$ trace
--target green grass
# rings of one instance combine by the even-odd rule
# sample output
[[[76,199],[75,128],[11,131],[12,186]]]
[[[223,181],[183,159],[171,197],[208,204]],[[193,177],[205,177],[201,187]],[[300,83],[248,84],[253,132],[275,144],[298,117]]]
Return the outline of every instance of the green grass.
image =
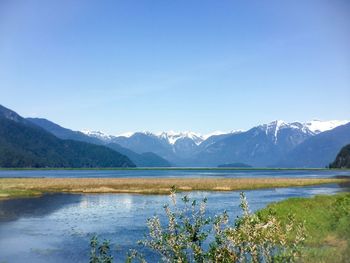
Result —
[[[329,196],[322,195],[311,198],[293,198],[280,202],[269,205],[268,207],[258,212],[261,215],[265,215],[269,209],[272,209],[280,220],[285,223],[287,219],[288,214],[291,213],[295,215],[297,221],[304,221],[307,233],[307,238],[306,238],[303,262],[323,262],[327,263],[340,262],[350,262],[350,193],[343,193]]]
[[[2,199],[15,198],[19,198],[32,197],[39,196],[43,193],[42,192],[34,190],[20,189],[0,189],[0,200]]]

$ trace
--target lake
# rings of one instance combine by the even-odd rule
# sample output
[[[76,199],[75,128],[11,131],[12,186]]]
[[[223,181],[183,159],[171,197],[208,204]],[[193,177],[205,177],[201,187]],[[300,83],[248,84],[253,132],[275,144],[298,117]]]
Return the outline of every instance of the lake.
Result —
[[[162,208],[164,204],[169,203],[169,197],[164,195],[107,194],[94,195],[90,194],[49,194],[36,198],[5,200],[0,201],[0,262],[53,262],[88,262],[89,256],[89,239],[95,232],[102,238],[110,239],[116,262],[124,262],[126,252],[131,248],[139,248],[136,244],[147,232],[146,219],[158,213],[164,220]],[[297,170],[281,171],[255,170],[244,171],[212,170],[124,170],[84,170],[20,171],[15,170],[11,171],[0,171],[0,177],[148,177],[152,176],[179,177],[206,177],[211,176],[234,177],[327,177],[349,174],[345,171],[313,170],[295,171]],[[331,185],[269,189],[245,191],[252,211],[265,207],[269,203],[279,201],[291,197],[308,197],[317,194],[331,194],[345,190],[344,186],[329,184]],[[239,203],[239,192],[191,192],[190,197],[197,199],[208,197],[208,213],[212,216],[227,209],[229,213],[231,220],[240,214]],[[147,257],[152,260],[153,255],[144,250]]]
[[[147,177],[187,177],[192,178],[211,177],[244,178],[271,177],[282,178],[280,177],[319,178],[349,175],[350,171],[344,170],[281,170],[255,169],[251,170],[207,169],[144,169],[98,170],[89,169],[87,170],[0,170],[0,177],[48,177],[77,178],[82,177],[86,178],[93,177],[111,178],[140,177],[144,178]]]

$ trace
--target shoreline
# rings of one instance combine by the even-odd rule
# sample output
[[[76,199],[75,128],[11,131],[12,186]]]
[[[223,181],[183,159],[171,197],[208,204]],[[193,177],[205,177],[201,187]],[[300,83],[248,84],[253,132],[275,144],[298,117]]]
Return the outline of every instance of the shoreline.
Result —
[[[336,262],[348,262],[350,254],[350,236],[348,231],[350,224],[348,212],[350,208],[350,193],[337,193],[333,195],[327,195],[323,194],[310,197],[299,197],[289,198],[275,203],[271,203],[266,207],[256,212],[260,216],[267,216],[270,210],[274,211],[276,217],[285,225],[288,223],[288,217],[290,214],[294,215],[296,222],[303,222],[306,230],[306,237],[302,251],[302,262],[318,263],[322,258],[321,262],[327,263]]]
[[[337,183],[345,183],[350,181],[349,179],[341,178],[0,178],[0,199],[7,199],[25,197],[32,197],[39,196],[46,193],[89,193],[93,194],[116,193],[145,194],[168,194],[174,185],[179,192],[202,191],[232,191],[261,189],[291,187],[300,187],[304,186]]]
[[[173,171],[180,170],[178,171],[185,170],[191,170],[189,171],[196,170],[200,171],[211,170],[238,170],[257,171],[261,170],[274,171],[299,171],[297,170],[304,171],[331,171],[335,170],[346,171],[350,171],[350,168],[317,168],[318,167],[310,168],[280,168],[258,167],[97,167],[93,168],[83,167],[79,168],[69,167],[65,168],[45,167],[40,168],[26,167],[21,168],[11,167],[8,168],[4,167],[0,167],[0,171],[17,171],[15,170],[24,171],[37,171],[44,170],[42,171],[55,170],[61,170],[65,171],[74,170],[112,170],[110,171],[117,170],[129,170],[134,171],[141,170],[139,171],[156,170]]]

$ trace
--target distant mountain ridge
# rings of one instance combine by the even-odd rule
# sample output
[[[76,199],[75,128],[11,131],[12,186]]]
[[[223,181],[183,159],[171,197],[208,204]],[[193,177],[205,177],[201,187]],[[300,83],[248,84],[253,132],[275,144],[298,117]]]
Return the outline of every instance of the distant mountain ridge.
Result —
[[[325,167],[329,165],[335,158],[337,154],[343,146],[350,143],[350,123],[339,126],[331,130],[326,131],[318,134],[306,140],[302,143],[298,145],[291,151],[281,159],[281,161],[277,162],[276,166],[297,167]]]
[[[57,137],[64,140],[68,140],[66,139],[81,141],[96,144],[102,144],[102,143],[99,139],[92,136],[88,136],[86,135],[82,132],[78,131],[74,131],[63,127],[53,122],[43,118],[26,118],[26,120],[38,126],[51,133]]]
[[[330,164],[330,168],[350,168],[350,144],[344,146],[337,155],[334,161]]]
[[[308,129],[316,134],[327,131],[331,130],[339,126],[345,125],[346,124],[350,122],[349,120],[334,120],[328,121],[315,120],[308,122],[304,123],[304,124]]]
[[[170,131],[166,131],[155,133],[147,131],[137,132],[129,132],[118,135],[110,135],[100,131],[81,130],[81,132],[90,137],[94,137],[107,142],[111,142],[116,138],[124,137],[129,138],[136,134],[142,134],[156,137],[163,140],[172,145],[174,145],[177,140],[185,139],[187,138],[193,140],[196,145],[200,144],[208,138],[212,136],[228,134],[237,133],[242,131],[232,131],[227,133],[218,131],[203,135],[201,134],[189,131],[180,132]]]
[[[147,152],[153,152],[179,166],[216,166],[225,163],[244,163],[255,166],[274,166],[279,163],[285,165],[295,165],[285,162],[280,161],[297,146],[312,137],[329,130],[347,123],[349,121],[321,121],[317,120],[304,123],[296,122],[289,123],[279,120],[266,124],[262,124],[245,131],[240,131],[225,133],[217,133],[214,135],[202,135],[192,132],[162,132],[158,133],[142,132],[128,133],[122,136],[113,136],[98,132],[92,132],[84,131],[89,137],[98,137],[111,143],[116,143],[122,146],[138,153]]]
[[[207,165],[212,166],[225,163],[243,163],[257,167],[266,167],[276,162],[280,157],[284,155],[297,145],[315,134],[300,123],[290,123],[290,124],[280,121],[275,121],[270,123],[257,126],[245,132],[231,135],[214,142],[193,157],[193,162],[198,163],[201,165]]]
[[[3,123],[2,129],[3,137],[0,146],[9,147],[13,152],[16,148],[22,149],[24,145],[13,146],[17,143],[10,135],[10,130],[3,131],[5,128],[15,124],[25,126],[21,131],[33,135],[25,139],[34,147],[31,151],[37,150],[34,146],[33,139],[37,139],[34,135],[48,139],[48,134],[59,140],[55,145],[59,152],[51,149],[52,145],[43,143],[52,150],[41,148],[39,153],[35,152],[32,157],[45,152],[55,154],[57,161],[65,156],[59,156],[66,148],[60,148],[62,143],[72,151],[65,153],[67,157],[77,156],[77,152],[73,154],[75,148],[83,147],[80,142],[88,143],[90,148],[86,152],[98,150],[90,147],[103,147],[104,151],[108,149],[127,158],[131,163],[125,165],[136,165],[140,167],[163,167],[167,166],[198,167],[216,167],[223,164],[235,164],[239,163],[256,167],[324,167],[334,160],[335,156],[342,146],[350,143],[350,123],[346,121],[321,121],[317,120],[304,123],[298,122],[287,123],[279,120],[264,124],[258,125],[246,131],[233,131],[228,133],[216,132],[207,135],[203,135],[193,132],[161,132],[157,133],[145,132],[126,133],[120,136],[107,135],[101,132],[81,131],[74,131],[60,126],[46,119],[34,118],[25,119],[9,109],[0,106],[0,117],[10,123]],[[62,162],[56,165],[68,166],[72,164],[69,162]],[[98,156],[94,156],[98,162],[102,161]],[[12,138],[11,145],[5,144]],[[13,126],[17,133],[21,130]],[[4,151],[0,157],[7,156]],[[85,163],[80,163],[76,165],[89,165]],[[23,139],[21,133],[16,134]],[[34,165],[43,165],[42,162]],[[88,159],[90,163],[91,166],[92,159]],[[41,132],[46,132],[44,136]],[[21,143],[26,143],[22,139]],[[79,152],[80,155],[85,152]]]
[[[46,119],[40,118],[27,118],[28,121],[36,125],[37,125],[61,139],[68,140],[66,139],[90,143],[99,145],[103,145],[120,153],[126,156],[139,167],[170,167],[171,165],[168,161],[153,153],[147,152],[139,154],[134,152],[115,143],[108,143],[108,140],[100,138],[103,136],[89,136],[82,132],[78,131],[74,131],[63,127],[57,124]]]
[[[71,140],[62,140],[22,117],[13,111],[6,108],[0,105],[0,167],[73,167],[77,168],[88,167],[133,167],[136,165],[125,156],[117,152],[106,147],[88,143]]]
[[[221,132],[215,132],[211,134],[203,135],[192,132],[172,132],[174,131],[157,133],[147,132],[141,132],[129,133],[125,135],[117,136],[110,135],[97,131],[91,131],[83,130],[82,132],[91,137],[103,140],[107,143],[116,143],[137,153],[149,152],[153,152],[171,162],[180,165],[187,165],[186,160],[194,154],[200,151],[201,147],[208,141],[221,138],[231,134],[236,134],[242,131],[235,131],[225,134]]]
[[[111,141],[116,138],[120,137],[124,137],[129,138],[136,134],[142,134],[151,136],[155,136],[161,139],[165,139],[170,144],[174,144],[179,139],[188,138],[194,141],[198,145],[205,141],[209,138],[213,136],[225,135],[241,133],[247,130],[233,130],[229,132],[217,131],[210,133],[206,134],[202,134],[190,131],[177,132],[173,131],[164,131],[155,133],[147,131],[129,132],[117,135],[113,135],[107,134],[101,131],[93,131],[85,129],[80,132],[90,137],[94,137],[106,141]],[[328,121],[314,120],[303,123],[299,122],[293,122],[289,123],[282,120],[276,120],[266,124],[259,125],[255,127],[262,126],[276,126],[277,130],[281,127],[293,127],[316,134],[326,131],[345,124],[349,122],[349,120],[332,120]]]

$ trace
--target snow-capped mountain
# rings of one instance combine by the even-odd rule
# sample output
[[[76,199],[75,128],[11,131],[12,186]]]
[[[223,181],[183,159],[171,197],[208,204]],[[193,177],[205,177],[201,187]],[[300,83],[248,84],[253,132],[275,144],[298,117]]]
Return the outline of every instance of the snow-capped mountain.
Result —
[[[97,138],[104,141],[112,141],[116,138],[122,137],[129,138],[136,134],[143,134],[148,136],[157,137],[162,140],[163,140],[172,145],[173,145],[179,140],[187,138],[193,141],[196,145],[200,145],[204,141],[213,136],[232,134],[243,132],[243,130],[233,130],[229,132],[217,131],[212,132],[207,134],[202,134],[190,131],[179,132],[171,131],[167,131],[159,132],[155,133],[147,131],[135,132],[127,132],[116,135],[110,135],[101,131],[93,131],[85,129],[81,131],[81,132],[88,136]]]
[[[199,165],[215,166],[226,163],[244,163],[255,166],[266,166],[271,164],[277,159],[288,152],[296,146],[315,134],[301,123],[296,122],[290,123],[278,120],[270,123],[259,125],[250,129],[247,131],[226,136],[222,136],[201,149],[201,151],[193,157],[193,162]]]
[[[347,123],[347,121],[316,121],[304,123],[296,122],[289,123],[278,120],[270,123],[257,126],[245,132],[228,136],[209,145],[194,157],[194,163],[201,163],[198,165],[205,165],[214,166],[219,164],[240,162],[256,166],[267,166],[272,165],[285,156],[297,146],[319,134]]]
[[[304,123],[304,126],[308,128],[311,131],[317,134],[318,133],[319,133],[333,129],[339,126],[344,125],[350,122],[349,120],[334,120],[328,121],[315,120],[308,122]]]
[[[314,133],[304,124],[298,122],[288,123],[285,122],[281,120],[277,120],[270,123],[261,125],[256,128],[258,128],[264,131],[266,135],[272,137],[275,144],[277,143],[280,132],[286,129],[297,130],[308,135],[313,135]]]
[[[126,156],[135,164],[139,167],[168,167],[172,165],[166,160],[155,154],[150,152],[146,152],[141,154],[136,153],[115,143],[111,143],[114,137],[100,132],[95,132],[85,131],[85,133],[78,131],[74,131],[63,127],[57,124],[46,119],[38,118],[26,118],[25,120],[37,126],[38,126],[57,137],[63,140],[71,140],[89,143],[91,144],[102,145],[107,147],[121,154]]]
[[[178,132],[170,131],[168,132],[163,132],[155,134],[157,136],[162,139],[166,140],[169,144],[173,145],[179,140],[187,138],[191,140],[197,145],[198,145],[204,141],[204,136],[203,136],[200,134],[193,132],[188,131],[184,132]]]
[[[107,141],[106,142],[113,140],[114,137],[115,139],[115,136],[106,134],[106,133],[99,131],[93,131],[85,129],[84,130],[80,131],[84,134],[91,137],[99,139],[103,141]]]
[[[300,130],[306,134],[314,135],[322,132],[330,130],[342,125],[349,123],[349,121],[345,120],[335,120],[327,121],[315,120],[303,123],[299,122],[296,122],[288,123],[281,120],[277,120],[270,123],[258,126],[265,130],[266,134],[269,134],[273,136],[276,142],[278,138],[278,134],[280,130],[287,129],[293,129]]]
[[[176,132],[172,131],[155,133],[149,132],[135,132],[126,133],[115,136],[99,132],[83,131],[86,135],[100,139],[110,143],[116,143],[126,148],[141,154],[145,152],[153,152],[175,164],[186,166],[214,166],[225,163],[243,162],[255,166],[266,166],[274,163],[304,141],[318,134],[335,128],[348,122],[349,121],[327,121],[293,122],[289,123],[281,120],[277,120],[272,122],[254,127],[246,131],[216,132],[204,135],[194,132],[189,131],[183,132]]]
[[[190,131],[180,132],[171,131],[154,133],[146,131],[138,132],[130,132],[117,135],[118,136],[109,135],[99,131],[82,130],[83,133],[89,136],[106,142],[107,143],[116,143],[122,146],[138,153],[153,152],[172,162],[176,162],[180,159],[187,158],[198,152],[200,145],[209,138],[213,137],[217,138],[221,135],[234,133],[232,132],[227,133],[217,131],[209,134],[204,135]]]
[[[112,141],[120,137],[130,138],[136,134],[142,134],[153,137],[157,138],[171,145],[175,145],[178,140],[189,139],[195,143],[198,146],[209,138],[213,136],[228,135],[237,134],[245,132],[244,130],[233,130],[229,132],[215,131],[211,133],[207,134],[202,134],[190,131],[179,132],[171,131],[167,131],[159,132],[155,133],[147,131],[137,132],[128,132],[117,135],[110,135],[103,132],[99,131],[82,130],[81,132],[91,137],[94,137],[104,141]],[[273,136],[275,143],[278,139],[278,135],[281,130],[286,129],[292,129],[299,130],[306,134],[310,134],[312,135],[316,134],[333,129],[339,126],[349,123],[350,121],[346,120],[333,120],[327,121],[315,120],[303,123],[299,122],[293,122],[289,123],[282,120],[276,120],[269,123],[260,125],[255,127],[264,130],[266,135]]]
[[[298,168],[303,167],[325,167],[335,160],[336,156],[342,147],[350,143],[350,122],[343,125],[338,126],[333,129],[321,132],[311,137],[298,145],[288,153],[284,156],[281,157],[280,161],[276,163],[275,167],[294,167]]]

